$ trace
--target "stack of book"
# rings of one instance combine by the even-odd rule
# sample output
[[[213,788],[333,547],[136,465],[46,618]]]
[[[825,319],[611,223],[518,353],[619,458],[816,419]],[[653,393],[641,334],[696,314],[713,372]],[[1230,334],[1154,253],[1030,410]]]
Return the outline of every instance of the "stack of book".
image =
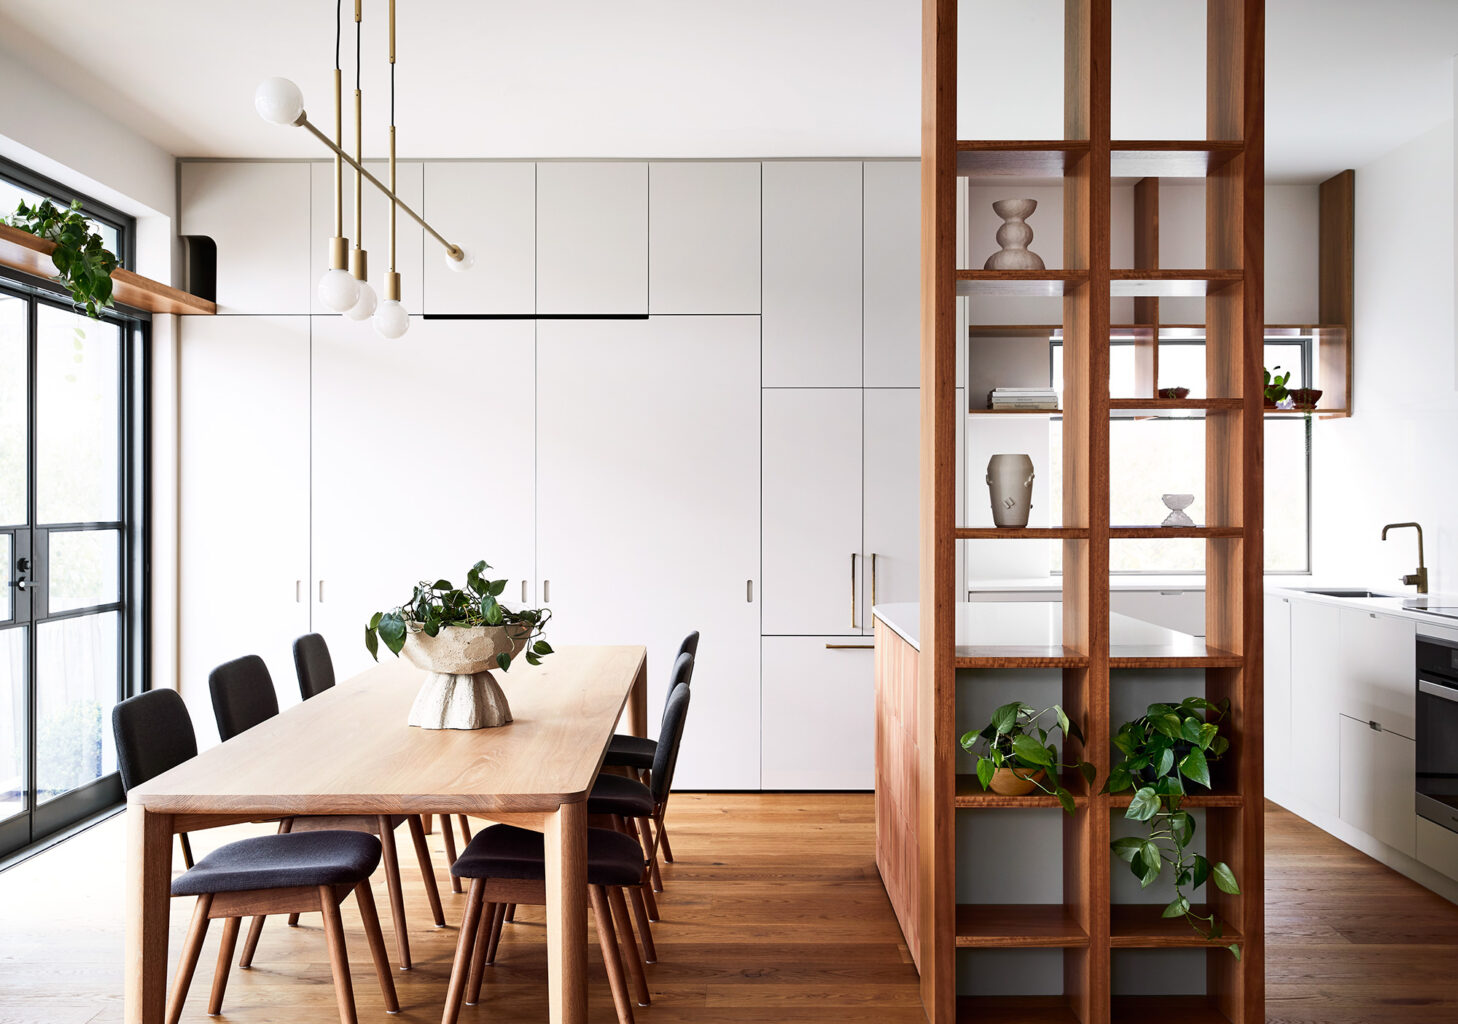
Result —
[[[1013,410],[1021,409],[1036,410],[1057,410],[1059,400],[1056,391],[1050,387],[1034,388],[998,387],[989,392],[989,408]]]

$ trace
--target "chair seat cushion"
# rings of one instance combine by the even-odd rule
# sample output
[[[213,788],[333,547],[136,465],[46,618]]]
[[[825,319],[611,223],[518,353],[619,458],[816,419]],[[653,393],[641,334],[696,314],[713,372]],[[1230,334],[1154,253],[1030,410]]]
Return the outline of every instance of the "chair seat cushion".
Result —
[[[507,825],[492,825],[477,834],[451,868],[453,875],[465,878],[509,879],[538,881],[545,878],[544,842],[542,833]],[[610,886],[629,886],[641,883],[646,862],[640,845],[634,837],[608,829],[588,828],[587,833],[587,881],[589,885]]]
[[[607,749],[604,764],[608,766],[637,768],[643,770],[651,770],[657,747],[656,741],[649,738],[623,734],[614,734]]]
[[[613,814],[629,817],[650,817],[653,812],[653,798],[648,788],[641,783],[621,776],[603,774],[598,776],[587,798],[587,814]]]
[[[356,831],[317,831],[294,834],[275,834],[233,842],[207,855],[172,883],[172,896],[192,896],[207,893],[238,892],[290,887],[356,884],[371,875],[381,860],[381,843],[375,836]]]

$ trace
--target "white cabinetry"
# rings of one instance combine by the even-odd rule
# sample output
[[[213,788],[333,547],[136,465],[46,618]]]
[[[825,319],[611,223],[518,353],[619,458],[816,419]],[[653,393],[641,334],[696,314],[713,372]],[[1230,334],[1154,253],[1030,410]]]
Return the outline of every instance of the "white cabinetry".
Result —
[[[1272,782],[1283,786],[1289,778],[1293,737],[1291,726],[1292,722],[1291,685],[1292,678],[1291,635],[1292,604],[1290,598],[1267,595],[1264,602],[1264,768],[1267,781],[1267,792],[1274,796]]]
[[[217,305],[220,314],[308,314],[318,278],[311,275],[310,230],[311,165],[306,163],[276,163],[187,161],[179,166],[179,235],[204,235],[215,241],[217,252]]]
[[[919,493],[920,391],[906,388],[866,388],[864,395],[863,544],[867,563],[862,574],[865,609],[860,618],[864,634],[873,634],[870,611],[873,604],[919,601]]]
[[[462,587],[467,569],[482,558],[491,563],[493,578],[509,580],[502,599],[518,607],[524,585],[534,581],[534,325],[529,321],[414,321],[408,350],[336,315],[314,320],[312,365],[313,521],[313,630],[326,637],[340,678],[347,678],[373,664],[363,644],[363,627],[373,612],[399,606],[419,580],[447,579]],[[485,445],[473,443],[480,429],[488,439]]]
[[[762,783],[765,789],[868,790],[874,788],[874,677],[872,641],[829,636],[805,637],[768,637],[763,638],[762,721]]]
[[[648,310],[648,165],[641,162],[544,162],[537,165],[537,312],[544,314],[646,314]]]
[[[431,238],[425,241],[422,306],[417,311],[434,314],[530,314],[536,311],[536,164],[529,162],[428,161],[423,168],[423,214],[446,238],[466,249],[475,262],[472,268],[461,273],[447,267],[443,248]],[[380,266],[379,242],[371,262]]]
[[[207,684],[208,673],[221,663],[253,652],[265,657],[284,705],[298,701],[290,644],[309,629],[309,318],[305,316],[182,317],[178,324],[180,351],[180,574],[179,585],[180,681],[202,736],[214,736]]]
[[[312,218],[309,273],[311,313],[337,316],[319,301],[317,284],[329,267],[329,240],[334,234],[333,202],[334,176],[333,163],[313,163],[312,168]],[[363,182],[362,202],[364,221],[363,248],[368,255],[368,279],[379,300],[384,300],[385,279],[390,267],[389,228],[390,204],[382,192],[367,182]],[[396,213],[396,267],[401,276],[401,300],[409,313],[422,313],[422,281],[425,238],[422,227],[404,213]],[[396,169],[396,186],[401,199],[415,210],[422,209],[422,165],[417,162],[400,162]],[[342,234],[348,239],[350,251],[360,244],[361,236],[354,223],[354,171],[346,165],[344,175]],[[379,161],[365,161],[365,166],[379,179],[388,184],[389,164]],[[356,323],[361,332],[371,330],[369,323]],[[430,245],[440,251],[433,239]]]
[[[649,309],[653,314],[751,314],[760,313],[760,163],[742,162],[665,162],[649,164]]]
[[[759,331],[755,317],[667,317],[638,321],[559,321],[538,323],[537,502],[538,597],[553,609],[552,643],[648,643],[650,724],[656,724],[674,654],[683,636],[694,628],[702,632],[694,695],[675,783],[680,788],[754,789],[760,786],[759,615]]]
[[[1362,722],[1375,721],[1386,731],[1415,739],[1415,622],[1408,618],[1379,614],[1358,609],[1340,608],[1340,673],[1337,698],[1340,712]]]
[[[763,380],[765,387],[859,387],[862,383],[862,165],[858,162],[764,162],[763,167]]]
[[[864,235],[863,248],[864,382],[866,386],[916,388],[920,383],[920,166],[918,161],[867,161],[864,165]]]
[[[1327,604],[1305,600],[1293,602],[1291,612],[1291,735],[1300,742],[1290,765],[1290,785],[1295,796],[1306,805],[1322,813],[1336,814],[1338,810],[1337,790],[1339,779],[1339,729],[1337,700],[1341,670],[1340,645],[1337,641],[1341,609]]]
[[[1359,721],[1344,714],[1340,716],[1340,816],[1342,820],[1391,847],[1410,856],[1415,854],[1416,817],[1414,796],[1415,744],[1413,740],[1385,730],[1372,728],[1368,721]]]
[[[1204,636],[1206,628],[1204,591],[1200,590],[1176,590],[1154,591],[1113,590],[1110,597],[1111,611],[1194,636]]]

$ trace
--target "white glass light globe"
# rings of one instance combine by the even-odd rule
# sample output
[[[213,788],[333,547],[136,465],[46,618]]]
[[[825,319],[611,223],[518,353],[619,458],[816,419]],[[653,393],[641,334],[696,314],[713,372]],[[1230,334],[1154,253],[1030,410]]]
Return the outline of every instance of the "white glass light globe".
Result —
[[[298,86],[290,80],[279,77],[271,77],[260,83],[254,97],[255,109],[264,120],[277,125],[293,125],[304,111],[303,96]]]
[[[375,312],[377,305],[377,296],[371,285],[366,280],[358,280],[358,298],[354,305],[343,313],[346,318],[355,321],[363,321],[369,319]]]
[[[473,268],[475,260],[474,253],[468,249],[460,247],[463,255],[460,260],[452,258],[450,251],[445,252],[444,257],[447,267],[451,270],[457,272],[463,272]]]
[[[320,281],[318,291],[319,299],[324,306],[336,312],[344,312],[352,308],[358,300],[359,282],[345,269],[336,268],[326,271]]]
[[[392,340],[402,337],[409,328],[409,316],[404,306],[398,300],[385,300],[379,304],[373,319],[374,328],[381,337]]]

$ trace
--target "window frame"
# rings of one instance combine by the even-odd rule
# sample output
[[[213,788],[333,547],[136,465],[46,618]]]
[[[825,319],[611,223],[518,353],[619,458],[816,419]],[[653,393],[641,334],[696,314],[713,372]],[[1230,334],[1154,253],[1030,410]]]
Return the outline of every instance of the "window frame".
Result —
[[[122,268],[135,270],[136,219],[132,216],[0,155],[0,179],[65,206],[78,199],[88,217],[117,231],[119,253],[115,253]],[[14,210],[2,210],[0,216],[8,217]]]

